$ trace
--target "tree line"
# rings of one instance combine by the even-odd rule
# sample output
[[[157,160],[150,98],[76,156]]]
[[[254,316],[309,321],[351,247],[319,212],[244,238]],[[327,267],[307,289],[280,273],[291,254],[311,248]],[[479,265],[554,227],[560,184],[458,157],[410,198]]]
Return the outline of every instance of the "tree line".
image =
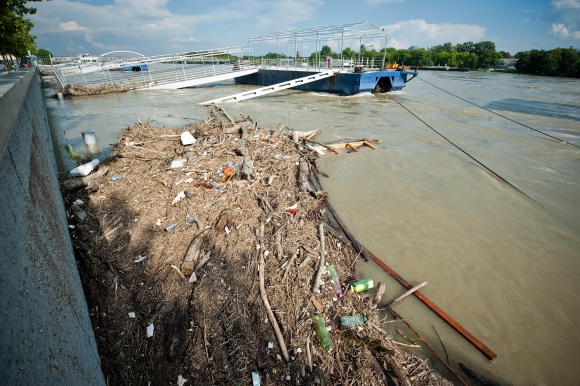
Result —
[[[571,47],[567,48],[558,48],[551,50],[535,50],[519,52],[514,56],[519,59],[516,65],[516,69],[520,72],[528,74],[532,74],[552,76],[557,76],[580,77],[580,50]]]
[[[457,67],[474,69],[483,68],[488,68],[498,64],[501,58],[511,57],[508,52],[496,51],[495,43],[489,41],[477,42],[479,43],[468,42],[457,44],[447,43],[428,48],[396,49],[391,47],[377,51],[373,49],[362,49],[360,53],[355,51],[351,48],[347,48],[342,51],[342,59],[356,58],[360,56],[382,61],[384,58],[386,63],[396,63],[411,66],[427,67],[440,65],[441,66]],[[336,58],[340,58],[340,53],[336,53],[331,50],[329,46],[323,46],[319,54],[322,57],[330,56]],[[314,53],[311,56],[312,59],[318,53]]]
[[[379,51],[362,49],[360,53],[348,47],[342,51],[342,58],[347,60],[361,57],[373,59],[380,62],[385,58],[385,63],[396,63],[415,67],[444,66],[474,69],[489,69],[500,64],[501,59],[517,58],[516,68],[520,73],[554,76],[580,77],[580,50],[573,48],[558,48],[551,50],[535,50],[519,52],[512,56],[509,52],[496,50],[495,42],[487,41],[475,43],[470,41],[457,44],[447,43],[427,48],[400,49],[390,48],[384,48]],[[333,52],[329,46],[325,45],[320,52],[315,52],[310,55],[310,60],[316,60],[317,57],[323,60],[327,57],[341,58],[341,53]],[[285,54],[268,53],[264,58],[287,58]]]

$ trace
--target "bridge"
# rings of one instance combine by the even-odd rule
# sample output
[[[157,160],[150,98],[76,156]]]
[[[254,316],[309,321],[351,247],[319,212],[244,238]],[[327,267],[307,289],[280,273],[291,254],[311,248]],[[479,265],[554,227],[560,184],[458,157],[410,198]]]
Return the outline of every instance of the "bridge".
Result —
[[[84,85],[88,87],[96,87],[106,83],[136,90],[155,89],[176,89],[190,87],[229,79],[254,73],[258,71],[258,64],[245,58],[250,58],[252,54],[252,48],[245,46],[237,46],[196,52],[154,56],[146,56],[132,51],[116,51],[107,53],[97,57],[79,56],[77,63],[51,64],[51,69],[60,86],[64,88],[68,84]]]

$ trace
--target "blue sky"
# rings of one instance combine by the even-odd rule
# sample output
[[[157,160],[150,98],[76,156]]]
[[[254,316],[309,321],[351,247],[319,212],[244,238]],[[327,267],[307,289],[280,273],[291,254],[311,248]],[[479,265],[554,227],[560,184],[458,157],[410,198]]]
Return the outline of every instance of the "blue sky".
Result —
[[[37,36],[37,47],[48,49],[56,55],[76,55],[87,52],[96,55],[115,50],[131,50],[147,55],[164,54],[247,44],[247,38],[267,33],[369,21],[389,32],[388,45],[399,49],[411,46],[428,47],[446,42],[457,43],[487,40],[495,41],[497,49],[514,54],[519,51],[573,46],[580,49],[580,0],[528,1],[485,0],[476,2],[453,0],[427,1],[423,0],[210,0],[53,0],[48,2],[37,3],[38,13],[29,17],[36,24],[32,32]],[[307,55],[316,48],[305,45],[303,53]],[[253,52],[260,55],[261,49],[257,44]],[[275,51],[275,46],[265,47],[265,51]],[[351,47],[356,49],[357,43],[351,42]],[[382,42],[368,41],[381,46]]]

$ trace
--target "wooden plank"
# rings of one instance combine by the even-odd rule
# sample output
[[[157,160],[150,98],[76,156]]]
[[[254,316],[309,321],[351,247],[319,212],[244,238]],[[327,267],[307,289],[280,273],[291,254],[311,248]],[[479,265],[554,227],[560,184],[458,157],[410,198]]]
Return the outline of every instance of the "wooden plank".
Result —
[[[352,144],[351,143],[347,143],[346,146],[347,147],[351,149],[356,152],[359,152],[358,148]]]
[[[455,320],[419,291],[412,293],[444,320],[463,336],[481,351],[485,355],[490,359],[497,357],[497,354],[490,349],[464,328]],[[362,255],[373,260],[401,284],[408,289],[412,289],[413,286],[382,261],[365,247],[361,245],[346,231],[355,247],[359,246]],[[333,209],[327,200],[326,205],[344,231],[346,228],[344,224]]]
[[[351,243],[352,242],[342,235],[336,230],[323,221],[322,224],[329,232],[330,233],[337,238],[345,245],[350,245]]]
[[[376,146],[371,144],[371,143],[367,141],[363,141],[363,145],[368,147],[374,150],[378,149],[377,148]]]

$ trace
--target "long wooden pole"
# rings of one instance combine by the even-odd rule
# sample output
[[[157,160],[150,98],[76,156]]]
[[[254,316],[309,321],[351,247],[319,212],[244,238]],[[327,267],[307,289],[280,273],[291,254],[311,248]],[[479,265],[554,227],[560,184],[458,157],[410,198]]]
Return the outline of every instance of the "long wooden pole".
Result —
[[[464,328],[450,316],[441,309],[434,303],[419,291],[412,293],[432,310],[475,346],[485,355],[490,359],[496,358],[497,354],[490,349]],[[382,268],[386,271],[401,284],[408,289],[412,289],[414,287],[399,275],[365,247],[357,242],[347,229],[328,201],[325,204],[345,232],[362,255],[373,260]]]

